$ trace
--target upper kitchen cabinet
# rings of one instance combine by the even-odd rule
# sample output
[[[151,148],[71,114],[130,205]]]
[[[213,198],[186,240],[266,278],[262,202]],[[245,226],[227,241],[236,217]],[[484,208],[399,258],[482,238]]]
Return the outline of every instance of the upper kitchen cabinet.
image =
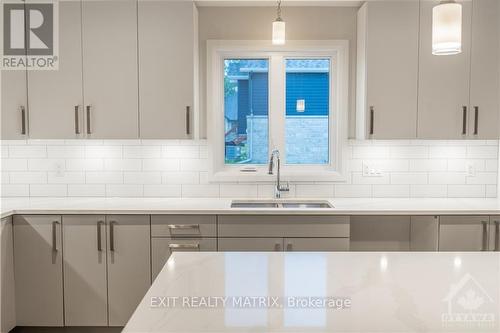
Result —
[[[38,139],[63,139],[78,138],[82,136],[84,131],[83,126],[82,64],[81,25],[81,3],[77,1],[59,1],[59,70],[34,70],[28,71],[28,81],[30,120],[30,137]]]
[[[88,138],[120,139],[133,138],[138,138],[138,85],[137,62],[137,2],[128,0],[116,1],[82,1],[83,53],[83,65],[84,111],[85,133]]]
[[[365,3],[358,12],[358,45],[357,116],[357,138],[390,139],[415,138],[416,134],[417,114],[418,51],[419,43],[419,1],[391,1],[369,2]]]
[[[439,1],[430,0],[420,2],[420,41],[419,64],[418,123],[418,137],[426,139],[459,139],[467,136],[470,126],[468,119],[470,110],[469,106],[470,78],[471,44],[472,1],[459,1],[462,5],[462,53],[454,55],[438,56],[432,54],[432,9]],[[489,31],[487,36],[491,36]]]
[[[27,85],[27,75],[26,70],[5,70],[0,70],[1,84],[1,139],[23,139],[27,138],[29,129],[28,118]],[[13,2],[21,4],[24,3],[20,0]]]
[[[140,0],[138,4],[139,67],[139,94],[140,134],[143,139],[184,139],[192,137],[195,102],[195,92],[197,67],[197,10],[193,2],[175,1],[144,1]]]
[[[469,118],[469,135],[483,139],[494,139],[498,138],[499,128],[498,120],[499,116],[499,56],[499,12],[500,2],[497,0],[477,0],[473,2],[472,27],[471,73],[470,107]]]

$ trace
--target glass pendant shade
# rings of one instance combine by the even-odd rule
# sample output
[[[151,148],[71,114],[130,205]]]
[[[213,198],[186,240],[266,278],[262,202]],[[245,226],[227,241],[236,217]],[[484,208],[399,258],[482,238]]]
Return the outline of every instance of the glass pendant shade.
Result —
[[[437,55],[450,55],[462,53],[462,5],[454,2],[443,2],[433,8],[432,27],[432,54]]]
[[[272,27],[272,44],[275,45],[284,45],[286,40],[285,33],[285,22],[281,20],[277,20],[273,22]]]

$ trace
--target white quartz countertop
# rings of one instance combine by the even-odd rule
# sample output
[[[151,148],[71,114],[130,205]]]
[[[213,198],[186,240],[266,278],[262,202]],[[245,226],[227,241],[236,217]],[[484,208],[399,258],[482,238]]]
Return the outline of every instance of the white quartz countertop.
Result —
[[[1,198],[1,217],[17,214],[267,214],[339,215],[399,215],[403,214],[422,215],[431,215],[454,214],[465,215],[469,214],[490,215],[500,214],[500,200],[496,198],[492,199],[469,199],[465,198],[455,199],[417,199],[413,198],[399,199],[325,198],[316,200],[328,200],[334,207],[333,209],[251,208],[231,208],[231,199],[215,198],[181,199],[165,198],[69,198]]]
[[[172,255],[139,305],[123,331],[128,333],[179,332],[415,332],[500,332],[500,253],[380,253],[339,252],[335,253],[305,252],[273,252],[191,253],[185,252]]]

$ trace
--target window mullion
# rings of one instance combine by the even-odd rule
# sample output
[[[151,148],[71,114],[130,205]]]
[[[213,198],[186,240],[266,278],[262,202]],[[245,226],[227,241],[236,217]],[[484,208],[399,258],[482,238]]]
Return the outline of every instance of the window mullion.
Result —
[[[280,55],[273,55],[270,59],[270,75],[269,94],[270,98],[269,105],[269,135],[270,139],[269,144],[269,149],[270,153],[273,149],[277,149],[280,151],[283,164],[286,163],[285,142],[285,116],[284,112],[285,106],[285,80],[284,57]]]

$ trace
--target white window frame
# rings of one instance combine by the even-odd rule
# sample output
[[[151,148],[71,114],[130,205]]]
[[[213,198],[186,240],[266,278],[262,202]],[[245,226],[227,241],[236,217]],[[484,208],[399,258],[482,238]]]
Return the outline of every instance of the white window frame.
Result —
[[[283,46],[276,46],[267,41],[244,41],[211,40],[207,42],[207,129],[209,156],[209,182],[272,182],[275,176],[268,175],[267,165],[238,164],[230,165],[225,164],[224,120],[224,59],[269,59],[269,149],[279,148],[283,161],[286,157],[285,146],[285,64],[284,59],[310,58],[330,58],[330,63],[329,164],[299,164],[289,165],[282,162],[281,171],[283,179],[291,181],[313,181],[346,182],[346,167],[342,158],[347,150],[347,127],[349,76],[349,44],[347,40],[299,41],[289,41]],[[278,98],[272,92],[280,91],[283,95]],[[280,110],[284,112],[276,112],[271,110]]]

